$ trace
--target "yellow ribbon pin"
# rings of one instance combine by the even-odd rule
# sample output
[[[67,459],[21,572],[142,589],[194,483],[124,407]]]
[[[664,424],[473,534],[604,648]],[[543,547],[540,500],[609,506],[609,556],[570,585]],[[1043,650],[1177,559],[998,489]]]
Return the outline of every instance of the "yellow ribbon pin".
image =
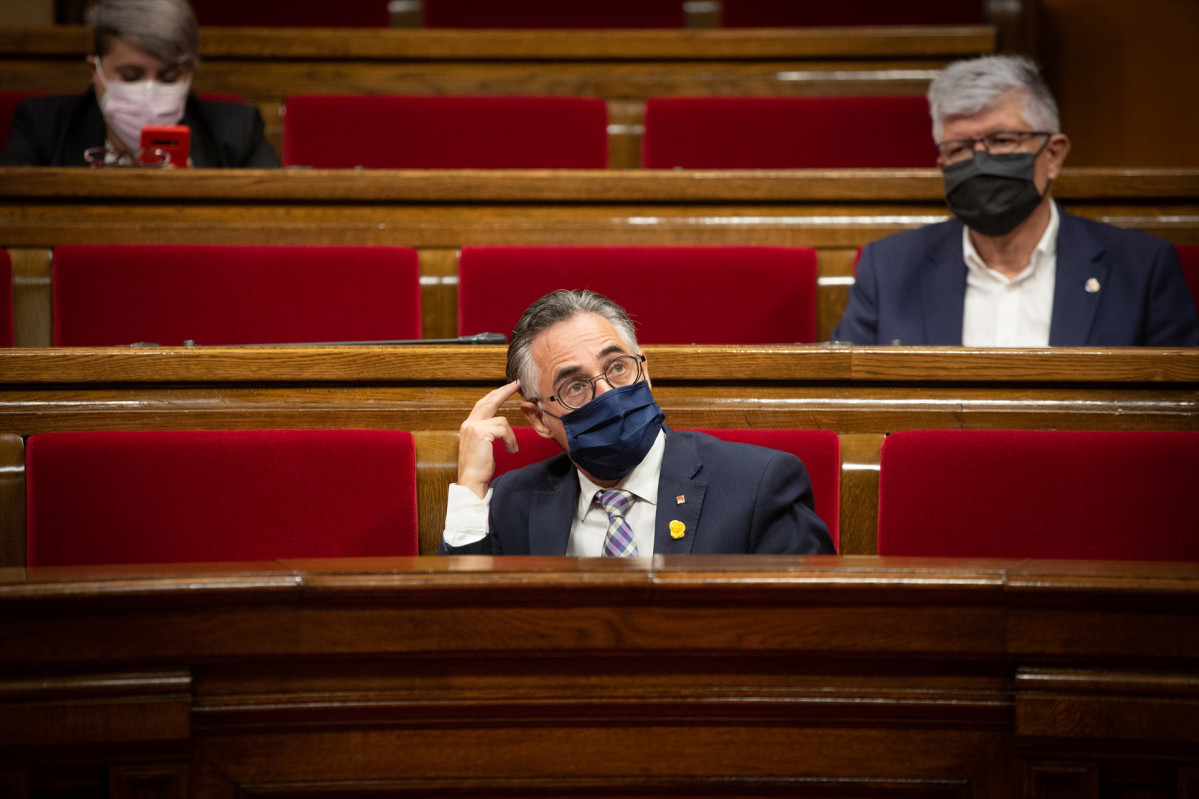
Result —
[[[683,538],[686,530],[685,524],[678,520],[672,520],[669,524],[669,529],[671,537],[676,540]]]

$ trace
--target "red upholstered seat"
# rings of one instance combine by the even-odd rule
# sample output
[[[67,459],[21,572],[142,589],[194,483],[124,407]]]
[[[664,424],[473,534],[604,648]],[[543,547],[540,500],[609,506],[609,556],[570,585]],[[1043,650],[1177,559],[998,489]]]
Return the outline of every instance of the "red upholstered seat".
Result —
[[[512,28],[535,29],[558,28],[676,28],[685,26],[684,0],[603,0],[599,2],[572,2],[561,0],[448,0],[423,0],[424,26],[428,28]]]
[[[721,0],[721,23],[723,27],[898,25],[980,24],[986,21],[984,0],[822,0]]]
[[[120,563],[210,562],[325,557],[408,556],[418,554],[414,444],[410,433],[378,430],[260,430],[256,431],[166,431],[46,433],[29,437],[26,452],[28,511],[27,563],[31,566]]]
[[[12,347],[14,343],[13,295],[13,280],[11,258],[7,250],[0,249],[0,347]]]
[[[415,251],[407,248],[171,245],[80,245],[55,248],[53,274],[54,342],[60,346],[112,346],[144,341],[176,346],[189,339],[201,345],[412,339],[420,336],[419,270]]]
[[[1199,245],[1175,245],[1180,260],[1185,278],[1196,303],[1197,308],[1199,308]]]
[[[893,433],[884,440],[881,459],[878,538],[879,555],[1156,560],[1199,560],[1199,432],[954,430],[922,430]]]
[[[463,247],[459,258],[459,335],[492,332],[510,334],[523,311],[535,300],[554,289],[590,289],[602,293],[625,307],[635,323],[642,344],[743,344],[813,342],[816,336],[816,257],[814,249],[801,247],[621,247],[479,247]]]
[[[648,169],[887,168],[935,166],[937,156],[933,141],[927,100],[920,96],[829,97],[658,97],[647,100],[644,122],[642,165]]]
[[[202,26],[316,27],[387,27],[391,24],[387,0],[299,0],[190,0],[198,22]]]
[[[321,168],[400,168],[423,169],[496,168],[521,169],[550,168],[603,169],[608,164],[607,107],[600,98],[564,97],[308,95],[288,97],[284,105],[283,160],[286,165],[303,165]]]
[[[240,104],[245,100],[242,95],[233,93],[219,92],[198,92],[197,95],[201,100],[209,102],[224,102]]]
[[[797,455],[805,466],[811,479],[815,502],[815,510],[828,527],[835,546],[839,546],[840,440],[835,432],[826,430],[756,429],[708,429],[700,431],[725,440],[746,443],[785,451]],[[510,470],[547,459],[562,452],[553,440],[541,437],[534,429],[527,427],[514,428],[519,448],[518,453],[508,453],[500,440],[495,443],[496,476]]]

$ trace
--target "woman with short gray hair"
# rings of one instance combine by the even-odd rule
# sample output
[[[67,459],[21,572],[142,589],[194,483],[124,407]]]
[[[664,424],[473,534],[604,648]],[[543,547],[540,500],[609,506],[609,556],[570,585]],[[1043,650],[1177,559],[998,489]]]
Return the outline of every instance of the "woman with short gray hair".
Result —
[[[198,25],[187,0],[101,0],[88,14],[94,33],[93,51],[86,59],[92,69],[92,85],[84,94],[26,99],[19,103],[14,114],[12,132],[0,158],[0,166],[87,166],[86,151],[106,153],[105,163],[138,163],[142,128],[148,125],[183,125],[189,127],[190,151],[187,162],[170,166],[221,167],[278,167],[278,158],[263,137],[263,119],[256,108],[235,103],[202,101],[190,91],[192,77],[198,63]]]

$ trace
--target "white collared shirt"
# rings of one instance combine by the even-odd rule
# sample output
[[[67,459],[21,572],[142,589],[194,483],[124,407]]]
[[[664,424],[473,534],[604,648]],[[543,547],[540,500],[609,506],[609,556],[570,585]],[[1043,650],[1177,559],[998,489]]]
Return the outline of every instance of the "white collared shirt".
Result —
[[[963,229],[963,252],[968,271],[965,299],[962,342],[965,347],[1048,347],[1054,293],[1056,266],[1056,242],[1059,225],[1059,215],[1055,203],[1051,202],[1049,224],[1031,255],[1029,264],[1014,278],[1009,278],[985,264],[970,239],[968,227]]]
[[[633,532],[640,558],[653,555],[657,496],[665,443],[665,432],[661,430],[644,459],[615,487],[630,491],[635,498],[626,520]],[[468,489],[453,482],[449,488],[446,522],[442,540],[449,546],[461,546],[482,540],[488,534],[488,516],[492,489],[481,499]],[[602,489],[576,469],[580,486],[578,505],[572,523],[566,552],[567,556],[601,557],[608,524],[607,513],[594,501],[595,493]]]

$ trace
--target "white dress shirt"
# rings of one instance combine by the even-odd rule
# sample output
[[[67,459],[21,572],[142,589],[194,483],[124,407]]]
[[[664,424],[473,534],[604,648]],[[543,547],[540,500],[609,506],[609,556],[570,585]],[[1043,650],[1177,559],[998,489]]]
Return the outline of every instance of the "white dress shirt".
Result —
[[[964,259],[968,269],[963,322],[963,345],[971,347],[1048,347],[1054,293],[1056,266],[1056,241],[1059,224],[1059,215],[1055,203],[1050,202],[1051,216],[1048,226],[1031,255],[1029,264],[1015,277],[1009,278],[985,264],[970,239],[968,227],[963,229]]]
[[[614,487],[632,492],[634,500],[626,519],[634,535],[639,557],[652,556],[654,549],[654,533],[658,487],[665,445],[665,433],[661,430],[644,459]],[[461,546],[482,540],[488,534],[488,516],[492,489],[481,499],[470,490],[452,482],[449,488],[446,522],[442,540],[449,546]],[[580,486],[579,499],[569,536],[566,554],[570,556],[595,557],[601,556],[608,525],[607,513],[594,499],[596,492],[602,489],[576,469]]]

